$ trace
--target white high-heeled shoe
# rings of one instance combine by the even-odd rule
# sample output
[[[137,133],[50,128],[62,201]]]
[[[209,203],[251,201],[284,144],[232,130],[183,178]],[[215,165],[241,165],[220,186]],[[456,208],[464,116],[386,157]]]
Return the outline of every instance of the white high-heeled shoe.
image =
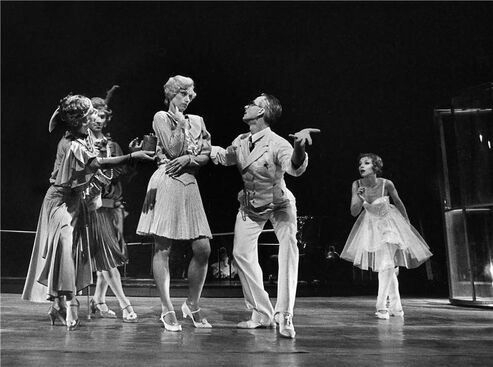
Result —
[[[168,324],[165,319],[166,315],[172,313],[176,315],[175,311],[173,310],[161,314],[160,321],[163,323],[165,330],[173,332],[177,332],[182,331],[182,326],[178,323],[172,324]]]
[[[276,313],[274,319],[275,317],[275,321],[279,324],[279,333],[282,337],[290,339],[294,339],[296,334],[293,323],[292,322],[292,316],[289,312],[285,312],[283,313]]]
[[[95,315],[99,314],[100,317],[105,318],[117,318],[116,313],[107,306],[106,303],[96,303],[94,299],[91,299],[90,304],[90,309],[92,314]]]
[[[196,328],[212,328],[212,325],[208,322],[206,318],[202,318],[199,322],[196,322],[193,314],[200,312],[200,308],[194,311],[191,311],[191,310],[185,301],[182,305],[181,308],[183,315],[184,320],[187,316],[190,317],[193,323]]]
[[[138,321],[138,317],[130,303],[127,306],[122,309],[122,316],[123,322],[130,323],[134,323]],[[129,311],[130,307],[133,310]]]

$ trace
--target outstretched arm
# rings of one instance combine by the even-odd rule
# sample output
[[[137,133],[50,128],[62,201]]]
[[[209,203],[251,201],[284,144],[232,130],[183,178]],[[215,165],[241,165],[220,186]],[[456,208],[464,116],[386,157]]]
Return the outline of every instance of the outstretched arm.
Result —
[[[101,168],[109,168],[117,166],[128,163],[135,159],[135,160],[146,161],[154,161],[153,154],[154,156],[155,152],[149,151],[137,151],[126,155],[115,157],[101,158],[99,157],[92,160],[90,164],[94,167]]]
[[[240,137],[237,137],[232,143],[232,144],[225,149],[219,146],[212,145],[210,157],[212,162],[217,165],[220,164],[226,166],[237,165],[237,158],[236,151],[239,146]]]
[[[294,138],[294,150],[291,159],[292,164],[294,169],[298,168],[302,165],[304,161],[306,156],[305,151],[305,146],[307,142],[308,145],[312,145],[312,139],[310,134],[315,133],[320,133],[320,129],[310,128],[305,128],[294,134],[290,134],[289,136]]]
[[[350,211],[352,216],[356,217],[361,212],[364,200],[365,200],[363,196],[364,192],[364,188],[363,187],[359,187],[358,182],[359,181],[354,181],[352,185],[352,193]]]
[[[392,181],[388,180],[386,180],[386,187],[388,192],[392,199],[394,204],[409,224],[409,219],[404,205],[398,194],[398,193]]]

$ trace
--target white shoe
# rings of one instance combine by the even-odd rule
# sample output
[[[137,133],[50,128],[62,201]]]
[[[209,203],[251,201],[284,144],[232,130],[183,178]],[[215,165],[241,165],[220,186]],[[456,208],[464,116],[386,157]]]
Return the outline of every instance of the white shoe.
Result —
[[[175,314],[175,311],[169,311],[165,313],[163,313],[161,314],[160,321],[163,323],[165,330],[169,331],[174,332],[182,331],[182,326],[176,321],[171,324],[168,324],[165,319],[166,315],[171,314]],[[176,315],[175,318],[176,320]]]
[[[266,328],[275,328],[275,324],[271,322],[269,323],[263,323],[255,321],[251,319],[250,320],[244,321],[241,322],[237,324],[237,328],[243,329],[247,329]]]
[[[184,320],[187,316],[190,317],[193,323],[196,328],[212,328],[212,325],[208,322],[206,318],[201,318],[199,322],[195,322],[194,314],[196,314],[200,312],[200,308],[194,311],[191,311],[191,310],[185,301],[182,305],[181,308],[183,315]]]
[[[379,310],[375,312],[376,317],[380,319],[384,319],[387,320],[391,317],[389,317],[389,312],[386,310]]]
[[[281,336],[286,338],[293,339],[294,339],[296,334],[293,323],[292,322],[292,315],[289,313],[278,313],[275,315],[275,319],[279,326],[279,332]]]
[[[389,311],[390,315],[391,316],[404,317],[404,312],[403,310],[397,311],[393,311],[391,310]]]

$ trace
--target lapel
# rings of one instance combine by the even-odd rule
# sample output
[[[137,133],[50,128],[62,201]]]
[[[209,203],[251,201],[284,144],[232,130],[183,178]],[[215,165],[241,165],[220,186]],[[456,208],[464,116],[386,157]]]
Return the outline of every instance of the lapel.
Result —
[[[268,151],[269,145],[268,133],[267,133],[255,143],[255,147],[252,152],[249,153],[249,149],[248,145],[249,145],[248,139],[244,139],[242,142],[242,147],[241,151],[245,159],[241,160],[245,163],[242,166],[242,170],[246,169],[253,163],[261,157],[264,153]]]

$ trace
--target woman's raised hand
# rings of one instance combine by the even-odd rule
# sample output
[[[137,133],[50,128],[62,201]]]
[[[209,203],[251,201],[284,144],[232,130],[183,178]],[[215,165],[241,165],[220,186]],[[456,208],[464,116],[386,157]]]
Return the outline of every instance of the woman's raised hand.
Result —
[[[294,134],[289,134],[289,137],[293,137],[294,139],[294,145],[299,145],[303,148],[307,142],[309,144],[307,145],[312,145],[312,139],[310,134],[315,133],[320,133],[321,131],[320,129],[312,128],[305,128]]]
[[[365,201],[364,195],[365,191],[365,187],[360,186],[359,188],[358,186],[357,193],[358,197],[364,201]]]
[[[168,113],[169,112],[172,117],[177,123],[179,126],[184,125],[186,121],[184,116],[182,112],[172,103],[170,103],[169,109]]]
[[[138,151],[142,149],[142,145],[143,143],[139,138],[135,138],[129,143],[128,147],[130,151],[130,152],[134,152]]]

